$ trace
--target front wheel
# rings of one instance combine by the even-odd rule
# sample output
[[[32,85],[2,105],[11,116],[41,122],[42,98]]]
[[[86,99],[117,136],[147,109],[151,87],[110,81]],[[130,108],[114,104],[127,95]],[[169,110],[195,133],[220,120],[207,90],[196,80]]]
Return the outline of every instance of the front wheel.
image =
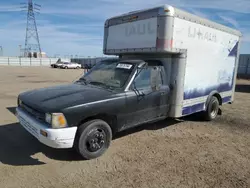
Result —
[[[81,125],[78,129],[76,136],[75,143],[75,147],[79,154],[85,159],[90,160],[88,159],[93,159],[99,157],[104,154],[107,149],[109,148],[111,140],[112,140],[112,131],[110,127],[105,121],[101,120],[93,120],[85,123]]]
[[[204,112],[205,120],[210,121],[214,120],[214,118],[215,120],[217,116],[219,111],[219,102],[217,98],[218,97],[213,96],[210,101],[207,107],[207,110]]]

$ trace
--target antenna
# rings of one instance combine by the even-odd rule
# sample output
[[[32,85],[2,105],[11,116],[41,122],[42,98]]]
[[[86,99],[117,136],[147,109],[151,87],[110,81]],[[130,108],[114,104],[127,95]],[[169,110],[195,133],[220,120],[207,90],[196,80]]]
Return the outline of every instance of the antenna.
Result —
[[[25,41],[24,56],[28,57],[32,57],[33,52],[38,53],[41,55],[41,49],[38,32],[36,22],[35,13],[39,13],[41,7],[42,6],[35,3],[34,5],[32,0],[28,0],[28,3],[21,3],[21,9],[24,9],[21,11],[27,11],[27,19],[26,34]]]

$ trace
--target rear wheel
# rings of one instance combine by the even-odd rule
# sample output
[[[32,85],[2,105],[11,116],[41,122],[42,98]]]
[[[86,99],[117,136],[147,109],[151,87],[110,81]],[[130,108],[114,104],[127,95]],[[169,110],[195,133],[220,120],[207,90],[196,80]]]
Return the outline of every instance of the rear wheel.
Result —
[[[93,159],[99,157],[104,154],[107,149],[109,148],[111,140],[112,140],[112,131],[110,127],[105,121],[101,120],[93,120],[85,123],[79,127],[76,136],[75,143],[75,147],[79,154],[85,159],[90,160],[88,159]]]
[[[218,97],[213,96],[210,101],[207,107],[207,109],[204,113],[205,120],[210,121],[214,120],[214,118],[215,120],[217,116],[219,111],[219,102],[217,98]]]

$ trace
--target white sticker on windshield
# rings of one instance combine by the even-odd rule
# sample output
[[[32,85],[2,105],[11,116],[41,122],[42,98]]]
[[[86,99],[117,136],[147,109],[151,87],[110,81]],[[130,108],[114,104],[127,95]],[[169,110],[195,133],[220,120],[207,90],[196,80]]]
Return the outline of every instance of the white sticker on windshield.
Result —
[[[130,69],[131,69],[132,65],[130,64],[119,64],[118,63],[117,68]]]

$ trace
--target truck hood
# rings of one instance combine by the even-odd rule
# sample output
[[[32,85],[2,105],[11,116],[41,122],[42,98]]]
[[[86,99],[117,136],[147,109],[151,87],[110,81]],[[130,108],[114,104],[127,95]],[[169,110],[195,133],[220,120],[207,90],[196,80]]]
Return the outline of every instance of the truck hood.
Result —
[[[65,108],[83,104],[95,101],[114,97],[115,93],[105,89],[89,85],[77,84],[72,83],[72,84],[63,85],[44,88],[38,89],[33,90],[22,93],[19,95],[19,99],[25,104],[33,108],[43,112],[60,112]]]

